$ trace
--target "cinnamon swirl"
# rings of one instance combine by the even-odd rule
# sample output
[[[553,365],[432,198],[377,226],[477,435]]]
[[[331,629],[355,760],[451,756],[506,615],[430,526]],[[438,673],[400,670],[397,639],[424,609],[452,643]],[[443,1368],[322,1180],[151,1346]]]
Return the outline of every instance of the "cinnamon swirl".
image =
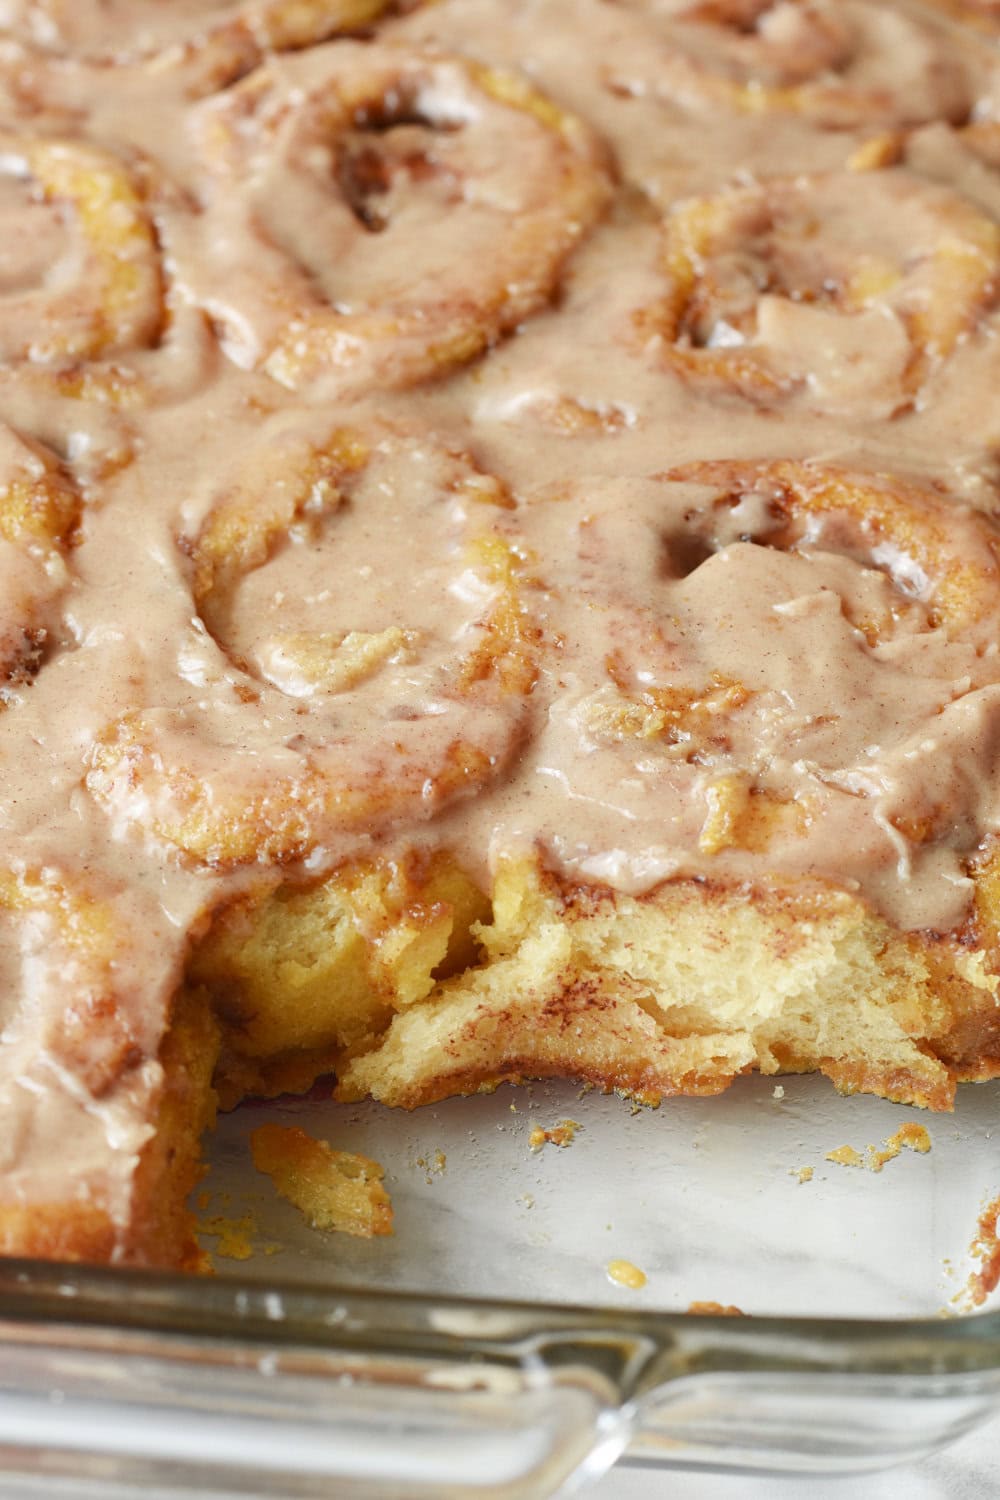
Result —
[[[872,342],[894,354],[896,395],[887,415],[915,397],[930,374],[995,306],[1000,293],[1000,224],[952,190],[893,170],[768,182],[678,204],[665,222],[663,258],[669,290],[660,306],[637,315],[641,336],[661,351],[664,362],[685,378],[713,383],[764,403],[780,400],[799,388],[832,410],[885,398],[886,358],[877,366],[881,392],[869,389],[855,377]]]
[[[291,389],[306,389],[325,377],[333,390],[412,384],[472,360],[555,295],[564,261],[584,230],[599,216],[609,193],[601,146],[583,123],[563,111],[519,77],[461,60],[369,45],[339,44],[261,68],[236,88],[202,106],[193,130],[206,171],[204,233],[173,241],[184,283],[221,329],[224,346],[238,364],[261,367]]]

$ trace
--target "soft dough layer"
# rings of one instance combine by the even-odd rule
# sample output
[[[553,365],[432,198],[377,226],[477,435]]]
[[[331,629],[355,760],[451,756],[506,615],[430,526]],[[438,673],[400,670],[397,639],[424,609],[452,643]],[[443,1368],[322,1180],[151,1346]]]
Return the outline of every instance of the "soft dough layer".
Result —
[[[672,882],[640,898],[565,881],[527,858],[505,860],[499,869],[491,920],[469,925],[480,906],[473,888],[454,867],[440,866],[429,875],[356,869],[304,893],[278,892],[256,907],[226,912],[194,960],[193,973],[222,1000],[227,1038],[221,1074],[224,1099],[279,1088],[305,1089],[319,1073],[338,1070],[340,1098],[372,1097],[403,1108],[528,1077],[571,1076],[653,1103],[668,1095],[718,1093],[743,1072],[822,1071],[844,1092],[863,1090],[935,1109],[949,1109],[958,1079],[1000,1074],[999,983],[983,956],[953,942],[899,934],[850,896],[798,882],[740,891],[693,881]]]
[[[363,1090],[389,1103],[413,1105],[454,1091],[489,1086],[510,1078],[569,1074],[655,1102],[672,1093],[717,1093],[741,1073],[821,1070],[848,1093],[863,1088],[901,1101],[947,1109],[954,1093],[954,1074],[944,1058],[961,1013],[980,1011],[987,1052],[1000,1072],[995,1020],[997,979],[955,954],[932,954],[900,937],[848,897],[788,889],[749,894],[678,882],[639,900],[588,887],[566,888],[530,864],[512,862],[500,873],[494,925],[481,934],[492,962],[445,984],[425,1003],[396,1020],[379,1048],[345,1068],[340,1090],[346,1098]],[[947,974],[952,996],[937,987],[935,965]]]

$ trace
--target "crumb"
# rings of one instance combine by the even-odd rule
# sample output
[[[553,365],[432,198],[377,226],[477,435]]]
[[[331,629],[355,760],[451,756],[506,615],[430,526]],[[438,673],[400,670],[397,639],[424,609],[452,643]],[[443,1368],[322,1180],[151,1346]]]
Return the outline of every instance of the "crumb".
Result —
[[[561,1148],[567,1148],[573,1141],[577,1132],[583,1127],[577,1122],[570,1119],[565,1119],[549,1129],[538,1126],[533,1127],[528,1138],[529,1149],[536,1153],[548,1143]]]
[[[998,1232],[998,1218],[1000,1214],[1000,1196],[991,1200],[984,1208],[979,1217],[975,1234],[969,1248],[969,1254],[980,1262],[980,1268],[970,1274],[965,1288],[951,1300],[975,1308],[981,1307],[1000,1282],[1000,1236]]]
[[[845,1166],[856,1167],[863,1167],[863,1158],[857,1150],[849,1145],[844,1145],[826,1154],[826,1160]]]
[[[914,1124],[904,1124],[899,1130],[885,1140],[885,1149],[880,1151],[869,1145],[866,1167],[873,1172],[879,1172],[887,1162],[900,1155],[904,1147],[920,1154],[925,1154],[931,1150],[931,1139],[925,1126]]]
[[[432,1184],[434,1175],[441,1175],[446,1169],[447,1158],[444,1152],[437,1150],[430,1162],[423,1156],[416,1158],[414,1165],[425,1170],[425,1180],[428,1185]]]
[[[532,1209],[535,1205],[535,1197],[529,1193],[524,1193],[516,1200],[526,1209]]]
[[[874,1173],[881,1172],[885,1164],[899,1156],[904,1148],[920,1154],[927,1154],[933,1145],[926,1126],[907,1122],[884,1141],[884,1149],[880,1150],[873,1145],[868,1145],[864,1158],[853,1147],[845,1146],[827,1154],[826,1159],[847,1166],[861,1166]]]
[[[609,1280],[616,1284],[632,1290],[641,1290],[647,1283],[647,1276],[641,1269],[629,1261],[621,1259],[614,1259],[607,1263],[605,1269]]]
[[[363,1238],[391,1234],[393,1216],[390,1198],[382,1184],[383,1170],[379,1164],[361,1155],[333,1150],[326,1142],[316,1140],[299,1128],[270,1124],[257,1128],[250,1137],[255,1167],[270,1177],[277,1192],[301,1211],[313,1228],[339,1231]]]
[[[250,1260],[254,1253],[252,1238],[257,1228],[253,1215],[248,1213],[239,1218],[216,1216],[199,1223],[198,1232],[218,1240],[212,1252],[216,1257],[240,1261]]]
[[[749,1316],[735,1305],[725,1305],[715,1301],[693,1301],[686,1310],[689,1315],[708,1315],[738,1317],[744,1317]]]
[[[929,1132],[924,1125],[911,1123],[903,1126],[896,1134],[902,1145],[920,1154],[928,1154],[932,1148],[932,1140]]]
[[[804,1166],[797,1169],[790,1169],[790,1175],[796,1177],[799,1185],[812,1181],[814,1176],[814,1168],[811,1166]]]
[[[197,1212],[202,1213],[206,1212],[210,1205],[211,1199],[211,1194],[208,1190],[204,1190],[198,1194],[196,1201],[196,1208]]]
[[[776,1085],[771,1096],[778,1101],[785,1098],[785,1088],[781,1085]]]
[[[511,1102],[509,1106],[509,1111],[515,1114],[519,1112],[516,1103]]]

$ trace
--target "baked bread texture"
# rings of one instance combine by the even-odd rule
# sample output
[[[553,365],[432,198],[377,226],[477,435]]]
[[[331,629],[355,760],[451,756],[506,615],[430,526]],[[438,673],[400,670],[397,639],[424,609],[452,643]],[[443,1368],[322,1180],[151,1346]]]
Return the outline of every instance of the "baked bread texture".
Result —
[[[1000,65],[995,4],[856,0],[232,0],[212,6],[22,0],[0,17],[0,1090],[0,1253],[202,1269],[188,1203],[216,1108],[315,1086],[404,1108],[532,1077],[571,1077],[643,1102],[721,1091],[746,1072],[822,1071],[837,1088],[947,1111],[959,1083],[1000,1076]],[[388,1233],[392,1215],[374,1163],[266,1130],[255,1144],[262,1167],[317,1221]]]

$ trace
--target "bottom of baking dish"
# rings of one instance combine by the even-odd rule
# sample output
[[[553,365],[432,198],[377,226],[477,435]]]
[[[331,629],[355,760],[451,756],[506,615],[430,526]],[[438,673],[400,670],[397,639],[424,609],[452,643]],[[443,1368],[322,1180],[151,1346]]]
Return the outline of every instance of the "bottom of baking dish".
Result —
[[[955,1116],[929,1116],[869,1098],[841,1099],[819,1078],[746,1079],[718,1100],[671,1100],[655,1112],[563,1085],[533,1085],[408,1113],[308,1099],[245,1107],[221,1120],[197,1206],[217,1276],[198,1279],[7,1261],[0,1272],[0,1494],[321,1496],[423,1496],[541,1498],[583,1486],[624,1452],[659,1465],[766,1471],[854,1472],[919,1457],[988,1418],[1000,1403],[1000,1317],[987,1294],[1000,1174],[991,1142],[1000,1084],[962,1089]],[[251,1165],[248,1137],[264,1121],[286,1122],[382,1164],[396,1219],[392,1237],[365,1239],[314,1231]]]

